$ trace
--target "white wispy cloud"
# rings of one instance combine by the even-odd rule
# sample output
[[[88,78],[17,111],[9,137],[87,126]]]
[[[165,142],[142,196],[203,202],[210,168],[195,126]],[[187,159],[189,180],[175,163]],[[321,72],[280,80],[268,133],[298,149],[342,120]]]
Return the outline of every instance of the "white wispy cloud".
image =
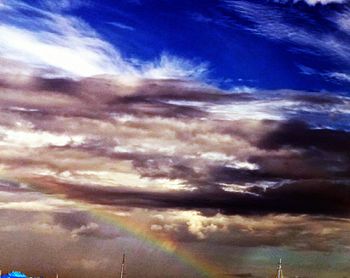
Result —
[[[228,90],[231,92],[238,93],[253,93],[257,91],[257,89],[253,87],[243,86],[235,86]]]
[[[336,15],[333,19],[334,22],[338,25],[339,29],[348,34],[350,34],[350,9],[348,8],[346,9],[345,9],[341,12]]]
[[[114,21],[112,22],[108,22],[109,25],[122,29],[132,31],[136,30],[134,28],[130,26],[119,22]]]
[[[319,74],[319,72],[313,68],[300,64],[301,65],[297,65],[297,66],[300,70],[300,74],[301,73],[305,75],[315,75]]]
[[[348,0],[274,0],[273,2],[285,3],[294,2],[292,3],[304,2],[309,5],[312,6],[314,6],[318,4],[322,5],[335,4],[340,4],[348,2]]]
[[[2,57],[19,60],[38,67],[51,67],[60,71],[79,76],[89,76],[99,74],[116,74],[125,73],[132,74],[134,70],[121,56],[119,52],[110,44],[104,40],[86,23],[80,19],[70,16],[65,16],[60,13],[50,12],[46,10],[33,7],[18,1],[9,1],[6,5],[13,8],[12,13],[20,17],[18,25],[4,20],[0,23],[0,36],[8,38],[0,42],[0,50]],[[38,13],[38,17],[26,16],[21,12],[28,10]]]
[[[0,43],[0,49],[4,57],[12,59],[20,60],[39,67],[49,66],[78,76],[89,76],[104,73],[115,74],[122,72],[132,72],[133,70],[109,44],[97,38],[91,37],[86,37],[79,33],[75,32],[73,33],[69,32],[58,34],[47,32],[36,33],[35,31],[26,30],[8,25],[0,25],[0,36],[8,38]]]
[[[224,2],[227,9],[237,13],[243,18],[251,22],[252,25],[244,26],[245,29],[257,35],[262,36],[275,41],[289,42],[293,44],[295,49],[315,55],[322,55],[335,58],[348,63],[350,62],[350,47],[338,36],[333,33],[316,31],[317,30],[316,26],[311,25],[302,27],[286,19],[300,16],[296,13],[293,13],[289,10],[287,11],[263,4],[253,3],[246,1],[238,1],[226,0]],[[301,15],[299,19],[303,19]]]
[[[189,78],[196,78],[204,76],[207,71],[207,63],[200,63],[196,64],[188,60],[169,55],[165,53],[160,56],[160,58],[153,62],[147,63],[142,66],[141,71],[143,73],[143,77],[148,78],[152,78],[165,79],[171,77],[180,79]]]
[[[51,9],[49,10],[59,11],[70,10],[78,8],[84,6],[89,5],[89,1],[75,0],[58,0],[54,1],[50,0],[41,0],[39,1],[42,6]]]
[[[340,81],[350,82],[350,74],[338,72],[331,72],[333,73],[328,73],[328,76],[332,78],[334,78]]]
[[[300,74],[301,73],[305,75],[315,75],[320,76],[324,78],[329,80],[330,79],[334,81],[349,82],[350,82],[350,75],[349,73],[341,72],[335,72],[323,71],[319,71],[313,68],[308,67],[303,65],[297,65],[300,70]]]
[[[347,0],[302,0],[305,2],[309,5],[314,6],[317,4],[325,5],[333,3],[338,3],[338,4],[347,2]],[[295,0],[297,1],[293,1],[295,2],[299,2],[301,0]]]
[[[29,64],[35,67],[53,70],[60,75],[89,76],[104,74],[114,75],[127,82],[136,80],[140,78],[172,78],[201,77],[207,69],[205,64],[201,63],[197,65],[188,60],[165,54],[155,61],[142,61],[134,59],[126,60],[117,48],[103,38],[90,26],[82,19],[64,14],[61,8],[55,11],[31,6],[23,2],[15,0],[8,0],[3,3],[4,8],[11,9],[11,16],[19,19],[14,22],[8,18],[9,12],[0,19],[0,36],[7,39],[0,42],[0,55],[4,58],[18,60]],[[73,6],[74,1],[61,1],[60,5],[67,8]],[[23,11],[33,11],[38,16],[28,16]],[[43,1],[46,6],[53,1]],[[132,27],[123,26],[124,29]]]

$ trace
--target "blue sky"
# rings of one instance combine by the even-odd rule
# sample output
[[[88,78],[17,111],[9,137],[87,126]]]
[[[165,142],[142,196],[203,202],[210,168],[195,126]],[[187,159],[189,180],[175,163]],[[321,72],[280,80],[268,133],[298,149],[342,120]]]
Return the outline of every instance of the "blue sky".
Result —
[[[62,17],[80,31],[82,36],[99,38],[100,42],[109,44],[107,54],[105,50],[100,54],[114,57],[112,52],[116,50],[121,60],[132,61],[133,67],[141,67],[145,64],[159,60],[162,55],[172,60],[187,61],[189,67],[201,66],[194,72],[186,72],[186,75],[194,76],[225,89],[252,87],[260,89],[289,89],[315,91],[346,92],[350,84],[350,25],[349,21],[350,5],[343,1],[232,1],[228,0],[184,1],[151,0],[133,1],[126,0],[118,1],[63,1],[53,4],[49,1],[38,1],[33,5],[32,1],[6,0],[3,5],[12,5],[12,11],[2,8],[2,21],[6,26],[17,27],[34,32],[38,30],[49,31],[46,35],[59,32],[60,25],[48,27],[45,23],[45,17],[54,15]],[[48,40],[42,36],[40,40]]]
[[[349,39],[349,33],[339,30],[335,19],[344,7],[337,5],[324,6],[320,5],[310,7],[305,3],[276,3],[272,1],[146,1],[135,3],[126,2],[116,5],[110,2],[99,5],[96,9],[103,11],[102,16],[105,20],[119,23],[132,28],[120,28],[113,26],[106,28],[100,17],[93,19],[92,23],[106,37],[116,44],[126,56],[135,56],[142,59],[153,59],[163,52],[193,60],[208,62],[209,77],[224,87],[237,86],[246,86],[272,89],[285,88],[316,90],[340,90],[350,82],[328,77],[327,73],[340,72],[347,74],[349,67],[349,57],[346,43]],[[88,7],[81,15],[87,20],[95,17]],[[334,46],[327,43],[327,37],[334,38]]]

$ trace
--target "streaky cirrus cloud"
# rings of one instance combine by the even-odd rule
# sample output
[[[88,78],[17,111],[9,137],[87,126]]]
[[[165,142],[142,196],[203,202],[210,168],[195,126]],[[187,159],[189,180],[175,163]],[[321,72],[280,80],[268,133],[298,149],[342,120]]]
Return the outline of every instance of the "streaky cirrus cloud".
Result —
[[[123,57],[117,48],[105,40],[87,23],[80,18],[64,14],[64,8],[56,10],[35,7],[18,0],[8,0],[3,3],[3,15],[0,26],[0,35],[7,38],[0,43],[0,49],[3,58],[13,59],[24,62],[43,70],[52,76],[71,76],[82,77],[105,74],[112,74],[119,77],[122,82],[133,82],[140,78],[199,78],[206,74],[207,68],[207,63],[196,63],[164,53],[157,59],[153,61],[140,61],[136,59],[128,60]],[[64,7],[70,7],[71,3],[61,2]],[[31,17],[28,13],[36,13],[36,17]]]
[[[347,2],[347,0],[304,0],[306,3],[312,6],[316,5],[317,4],[328,5],[326,4],[336,3],[338,4]]]
[[[242,28],[259,36],[265,37],[274,41],[295,43],[290,47],[298,51],[306,52],[312,55],[321,55],[330,57],[348,63],[350,59],[348,55],[349,51],[346,38],[344,41],[339,36],[335,36],[333,30],[324,30],[320,31],[318,26],[315,25],[315,21],[306,16],[302,10],[294,9],[281,9],[277,7],[271,7],[265,4],[246,1],[233,1],[228,0],[224,1],[226,9],[230,12],[235,12],[244,19],[248,20],[251,24],[242,26]],[[331,19],[331,21],[339,21],[339,18],[346,17],[345,13],[341,13],[337,19]],[[320,1],[306,1],[310,4],[314,4]],[[228,20],[234,22],[234,18]],[[300,24],[301,21],[305,24]]]

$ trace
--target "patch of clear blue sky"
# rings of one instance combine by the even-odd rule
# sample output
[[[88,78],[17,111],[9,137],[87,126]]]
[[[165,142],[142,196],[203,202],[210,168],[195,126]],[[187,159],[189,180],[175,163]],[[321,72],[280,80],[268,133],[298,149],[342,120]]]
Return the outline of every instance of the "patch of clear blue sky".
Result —
[[[82,18],[107,40],[118,48],[124,57],[145,60],[154,59],[165,53],[196,61],[209,63],[208,79],[213,80],[222,88],[226,89],[237,86],[245,86],[266,89],[278,89],[285,88],[298,90],[343,92],[349,91],[350,82],[331,78],[326,74],[334,72],[350,74],[350,57],[339,57],[324,50],[321,44],[328,41],[317,41],[312,48],[312,41],[303,43],[302,38],[296,37],[296,39],[276,38],[285,24],[291,27],[291,36],[301,32],[312,35],[316,38],[332,34],[341,44],[350,42],[350,34],[342,33],[331,19],[338,13],[345,9],[345,5],[333,5],[311,7],[302,2],[293,5],[291,1],[280,1],[235,1],[244,7],[245,4],[256,5],[257,9],[264,7],[272,16],[264,18],[270,29],[261,31],[253,21],[241,15],[242,11],[228,6],[231,1],[207,0],[197,0],[193,1],[181,0],[174,1],[166,0],[141,0],[137,1],[125,0],[102,0],[100,1],[87,1],[86,4],[66,12]],[[313,69],[315,74],[306,74],[300,69],[304,66]],[[274,23],[277,27],[274,35]]]

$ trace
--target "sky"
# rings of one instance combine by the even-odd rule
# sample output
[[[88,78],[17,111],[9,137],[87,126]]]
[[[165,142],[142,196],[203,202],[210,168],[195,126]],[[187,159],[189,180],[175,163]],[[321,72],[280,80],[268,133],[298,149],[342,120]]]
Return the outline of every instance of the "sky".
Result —
[[[128,0],[111,1],[75,0],[0,0],[0,269],[4,272],[15,270],[46,277],[112,277],[119,275],[122,257],[125,252],[127,277],[192,278],[250,277],[259,278],[274,277],[278,261],[282,257],[284,276],[311,278],[350,277],[348,259],[350,251],[350,2],[346,0],[218,0],[214,1]]]

